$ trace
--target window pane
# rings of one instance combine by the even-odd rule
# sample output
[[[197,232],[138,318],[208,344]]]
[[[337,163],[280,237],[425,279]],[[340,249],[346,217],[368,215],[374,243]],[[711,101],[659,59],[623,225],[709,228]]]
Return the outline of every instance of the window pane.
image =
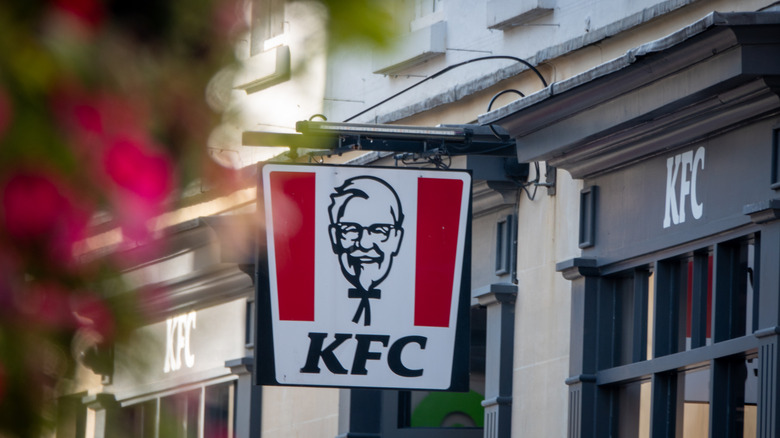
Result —
[[[200,396],[201,390],[197,389],[190,391],[176,394],[160,399],[160,437],[181,438],[198,438],[198,421]]]
[[[618,366],[643,361],[648,358],[648,328],[653,326],[648,322],[648,313],[650,305],[649,283],[652,279],[649,269],[645,266],[604,279],[603,283],[604,301],[609,300],[611,308],[609,323],[615,340],[612,346],[613,350],[609,366]],[[601,328],[608,329],[606,325]]]
[[[618,387],[616,395],[617,399],[615,406],[617,410],[617,436],[622,437],[629,437],[648,438],[650,430],[650,390],[651,384],[649,380],[643,380],[624,385]]]
[[[758,329],[758,291],[756,287],[754,290],[754,280],[758,271],[757,251],[759,250],[758,237],[757,237],[747,245],[747,265],[746,288],[747,292],[746,303],[746,334],[751,334]]]
[[[700,368],[695,370],[680,373],[678,384],[684,385],[683,421],[683,436],[687,438],[708,438],[709,426],[710,394],[710,372],[709,368]]]
[[[685,350],[685,327],[686,306],[687,260],[680,258],[672,258],[657,262],[654,275],[655,283],[653,306],[654,327],[653,340],[653,357],[657,358]]]
[[[744,403],[744,417],[743,438],[753,438],[757,436],[757,410],[758,388],[758,364],[759,362],[757,357],[752,357],[745,360],[747,371],[745,382]]]
[[[613,335],[618,339],[614,346],[617,350],[613,358],[613,366],[624,365],[633,362],[633,346],[636,335],[634,323],[634,309],[635,297],[632,277],[615,279],[614,284],[615,301],[613,310],[616,333]]]
[[[233,424],[234,420],[233,405],[234,383],[231,382],[222,384],[206,387],[205,392],[204,431],[204,436],[208,438],[230,438],[233,434]]]
[[[112,427],[112,432],[123,438],[137,438],[154,437],[154,432],[156,428],[157,399],[124,407],[120,409],[117,417],[118,423],[117,427]]]
[[[741,239],[717,244],[715,248],[714,274],[715,278],[715,288],[713,292],[714,306],[713,338],[715,343],[743,336],[752,333],[753,317],[753,294],[751,284],[751,276],[754,269],[750,264],[755,263],[753,254],[754,244],[753,239]]]
[[[654,318],[655,288],[655,283],[654,274],[651,272],[648,278],[648,295],[647,318],[647,332],[646,355],[647,359],[653,359]]]
[[[711,330],[712,308],[712,288],[713,258],[707,249],[694,254],[687,264],[687,295],[686,322],[686,350],[712,344]]]

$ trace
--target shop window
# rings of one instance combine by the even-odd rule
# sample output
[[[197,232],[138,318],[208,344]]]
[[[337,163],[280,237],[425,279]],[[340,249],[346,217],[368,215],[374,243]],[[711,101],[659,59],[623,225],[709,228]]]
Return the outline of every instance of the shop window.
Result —
[[[219,384],[206,386],[128,405],[120,408],[117,417],[117,424],[111,427],[114,435],[123,438],[165,437],[170,438],[196,438],[200,437],[219,438],[230,438],[234,436],[235,425],[235,382],[228,382]]]
[[[645,360],[653,358],[653,336],[655,332],[654,327],[654,315],[655,307],[651,304],[655,302],[655,288],[654,273],[648,273],[647,277],[646,286],[648,291],[647,295],[646,310],[646,326],[644,329],[646,336],[643,343],[640,347],[644,350],[644,358]],[[639,360],[643,360],[641,357]]]
[[[656,323],[660,326],[655,335],[661,336],[656,344],[656,357],[702,347],[717,342],[738,338],[753,333],[757,326],[756,312],[757,294],[753,287],[753,281],[755,269],[756,238],[750,237],[721,243],[695,251],[684,256],[658,261],[657,268],[659,277],[656,286],[659,292],[654,306],[657,313]]]
[[[645,379],[618,386],[614,391],[615,395],[615,401],[614,405],[617,420],[616,428],[617,432],[616,436],[623,437],[633,437],[648,438],[650,435],[650,387],[651,383],[649,379]]]
[[[757,424],[757,358],[753,356],[725,358],[715,361],[715,379],[718,383],[715,392],[711,393],[713,387],[711,367],[707,365],[679,372],[677,384],[682,387],[683,402],[677,404],[678,408],[677,417],[681,420],[682,436],[689,438],[705,438],[709,436],[710,425],[714,424],[719,430],[728,431],[725,436],[755,437]],[[717,418],[709,418],[713,409]],[[711,403],[717,403],[721,406],[712,408]],[[714,400],[713,396],[717,398],[722,400]]]
[[[755,282],[759,269],[760,234],[755,234],[705,246],[685,253],[598,278],[598,293],[590,309],[597,322],[598,348],[586,352],[598,366],[599,396],[595,413],[607,423],[596,427],[601,431],[618,436],[649,436],[650,430],[665,436],[706,437],[711,430],[726,431],[724,436],[756,437],[757,413],[758,361],[753,333],[757,326],[757,306],[759,291]],[[727,342],[730,347],[728,353],[722,353],[717,344]],[[735,352],[734,345],[745,346]]]
[[[745,380],[743,413],[744,411],[743,430],[743,437],[757,437],[758,403],[758,357],[755,355],[750,355],[745,360],[746,375]]]
[[[711,344],[712,338],[711,334],[712,318],[712,292],[713,256],[707,251],[694,253],[693,259],[687,262],[686,341],[686,350]]]
[[[113,429],[124,438],[135,438],[154,437],[157,429],[157,420],[158,400],[154,399],[144,402],[131,405],[120,409],[118,417],[119,426]]]
[[[160,399],[160,413],[159,436],[163,437],[178,438],[198,438],[198,421],[199,407],[201,390],[191,390],[193,391],[184,392],[165,397]]]
[[[226,385],[207,386],[204,391],[204,437],[213,438],[229,438],[233,436],[234,412],[233,400],[234,398],[234,386],[230,384]]]
[[[605,278],[601,290],[600,299],[603,311],[611,313],[612,318],[604,321],[609,321],[609,326],[604,326],[601,330],[608,330],[614,333],[612,337],[614,340],[609,351],[609,356],[601,358],[600,367],[609,367],[622,365],[645,360],[652,356],[651,342],[652,338],[653,314],[652,274],[648,268],[642,267]]]
[[[755,258],[756,239],[733,241],[718,245],[715,249],[714,281],[717,286],[714,292],[714,315],[713,334],[714,343],[736,338],[750,334],[755,330],[757,321],[755,317],[757,300],[757,292],[753,287],[753,278],[756,271]]]
[[[683,386],[683,401],[681,405],[682,411],[682,422],[683,436],[693,438],[707,438],[709,434],[710,392],[710,379],[711,375],[709,366],[680,372],[678,376],[678,384]]]
[[[656,265],[656,281],[654,301],[654,308],[655,328],[653,344],[653,359],[682,351],[685,349],[684,337],[681,331],[681,318],[686,314],[684,306],[686,296],[684,286],[687,282],[685,275],[687,271],[687,261],[679,258],[660,260]]]

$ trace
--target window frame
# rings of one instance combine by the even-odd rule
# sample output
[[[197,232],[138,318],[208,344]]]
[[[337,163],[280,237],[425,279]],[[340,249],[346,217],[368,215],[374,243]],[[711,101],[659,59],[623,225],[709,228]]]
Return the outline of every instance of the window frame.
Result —
[[[606,427],[614,432],[625,419],[618,411],[619,390],[632,382],[651,381],[650,430],[661,428],[670,437],[682,430],[682,418],[676,418],[679,407],[678,376],[697,368],[709,367],[712,377],[710,385],[710,423],[713,428],[730,430],[741,425],[735,414],[740,393],[744,394],[744,377],[740,384],[739,364],[758,356],[761,341],[754,333],[757,327],[759,293],[758,282],[752,283],[752,303],[748,302],[748,277],[756,278],[760,268],[761,234],[759,229],[739,230],[656,252],[631,260],[618,261],[598,269],[598,274],[588,277],[595,283],[596,293],[589,299],[595,302],[585,311],[596,318],[595,325],[598,348],[593,351],[583,347],[583,362],[595,363],[595,386],[601,402],[595,409],[595,421],[606,420]],[[621,312],[619,284],[622,280],[625,289],[632,289],[634,298],[631,343],[621,337],[620,320],[616,316]],[[688,262],[693,264],[693,301],[699,310],[691,313],[691,346],[686,348]],[[708,284],[702,284],[702,280],[713,282],[711,321],[712,342],[706,343],[706,307]],[[649,336],[652,340],[652,357],[641,355]],[[651,304],[647,297],[650,275],[653,279],[654,300]],[[708,280],[707,266],[711,254],[713,258],[713,276]],[[753,272],[749,275],[748,251],[753,251]],[[624,348],[631,348],[631,361],[618,360],[625,355]],[[652,307],[652,321],[647,322],[647,307]],[[746,313],[752,313],[751,325],[747,328]],[[693,339],[694,326],[700,327],[696,330],[697,342]],[[645,299],[646,306],[636,302]],[[581,383],[576,379],[569,384]]]

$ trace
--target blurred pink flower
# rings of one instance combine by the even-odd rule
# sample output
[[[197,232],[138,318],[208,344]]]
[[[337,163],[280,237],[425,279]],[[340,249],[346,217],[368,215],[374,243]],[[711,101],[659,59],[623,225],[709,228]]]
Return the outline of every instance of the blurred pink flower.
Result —
[[[104,132],[101,116],[99,110],[94,106],[88,103],[76,104],[73,109],[73,116],[78,127],[87,132],[90,133],[100,134]]]
[[[14,307],[14,286],[17,280],[15,273],[18,261],[16,257],[9,253],[7,249],[0,246],[0,321],[4,320],[4,315],[11,312]]]
[[[120,193],[113,197],[115,218],[117,218],[124,237],[131,241],[149,243],[150,234],[151,230],[149,221],[155,217],[163,213],[164,209],[161,203],[151,202],[146,199],[126,193]]]
[[[124,137],[110,143],[104,157],[105,172],[118,189],[112,195],[112,200],[115,210],[115,214],[121,225],[125,236],[136,241],[147,240],[149,232],[147,222],[164,211],[164,202],[173,189],[174,169],[172,161],[168,155],[152,148],[148,143]]]
[[[7,383],[6,382],[7,378],[5,368],[2,362],[0,362],[0,402],[2,402],[4,398],[6,390]]]
[[[220,424],[209,424],[205,425],[204,436],[206,438],[229,438],[229,431],[226,424],[218,423]]]
[[[52,4],[56,9],[65,13],[76,19],[84,25],[90,28],[97,28],[104,21],[105,15],[105,10],[102,1],[98,0],[53,0]]]
[[[92,153],[100,153],[112,138],[137,136],[141,132],[145,132],[145,127],[149,119],[149,113],[148,104],[138,97],[122,96],[104,92],[97,93],[83,89],[82,85],[63,80],[56,88],[52,96],[51,103],[60,124],[69,135],[77,147],[86,148]]]
[[[2,224],[11,241],[22,251],[43,251],[48,260],[36,260],[42,264],[53,261],[65,264],[71,261],[73,244],[85,237],[86,226],[90,215],[89,210],[81,203],[77,202],[75,197],[62,181],[53,175],[30,171],[20,171],[10,176],[0,190],[1,205],[0,209]]]
[[[3,189],[3,211],[6,230],[13,237],[21,240],[34,239],[53,232],[57,228],[59,212],[67,208],[67,202],[51,179],[41,175],[25,173],[13,175]]]
[[[163,201],[173,188],[173,165],[171,160],[166,154],[154,150],[143,142],[126,138],[122,138],[113,142],[106,152],[104,163],[107,173],[118,186],[138,196],[149,203],[158,203]]]
[[[13,109],[11,100],[7,93],[4,89],[0,88],[0,140],[2,137],[9,125],[13,114]]]
[[[31,284],[17,295],[17,305],[21,313],[26,317],[24,321],[32,322],[33,326],[56,330],[73,330],[76,326],[76,319],[70,308],[70,291],[55,283]]]

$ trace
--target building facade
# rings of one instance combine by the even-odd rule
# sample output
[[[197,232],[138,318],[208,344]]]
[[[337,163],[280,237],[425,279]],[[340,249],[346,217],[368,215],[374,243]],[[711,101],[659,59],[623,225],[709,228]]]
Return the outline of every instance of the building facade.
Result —
[[[137,331],[147,342],[143,354],[128,344],[113,347],[113,370],[64,400],[85,419],[61,436],[174,436],[299,437],[712,436],[777,436],[780,281],[778,274],[778,149],[780,118],[780,7],[771,1],[682,0],[621,2],[570,0],[505,1],[412,0],[407,30],[387,53],[336,51],[326,58],[318,24],[305,4],[255,0],[252,32],[237,49],[245,64],[227,91],[217,84],[209,92],[226,96],[231,115],[207,142],[214,158],[247,171],[246,185],[229,197],[192,196],[164,230],[172,243],[164,256],[136,257],[126,276],[140,286],[164,286],[165,298],[149,304],[153,321]],[[474,124],[504,131],[516,141],[516,149],[471,154],[443,151],[429,155],[400,155],[367,151],[296,152],[275,160],[373,165],[465,168],[472,170],[471,321],[471,393],[454,394],[430,392],[256,386],[252,382],[255,354],[255,235],[232,233],[237,229],[257,229],[255,165],[277,152],[251,137],[257,131],[293,131],[295,122],[317,114],[331,121],[409,125]]]

